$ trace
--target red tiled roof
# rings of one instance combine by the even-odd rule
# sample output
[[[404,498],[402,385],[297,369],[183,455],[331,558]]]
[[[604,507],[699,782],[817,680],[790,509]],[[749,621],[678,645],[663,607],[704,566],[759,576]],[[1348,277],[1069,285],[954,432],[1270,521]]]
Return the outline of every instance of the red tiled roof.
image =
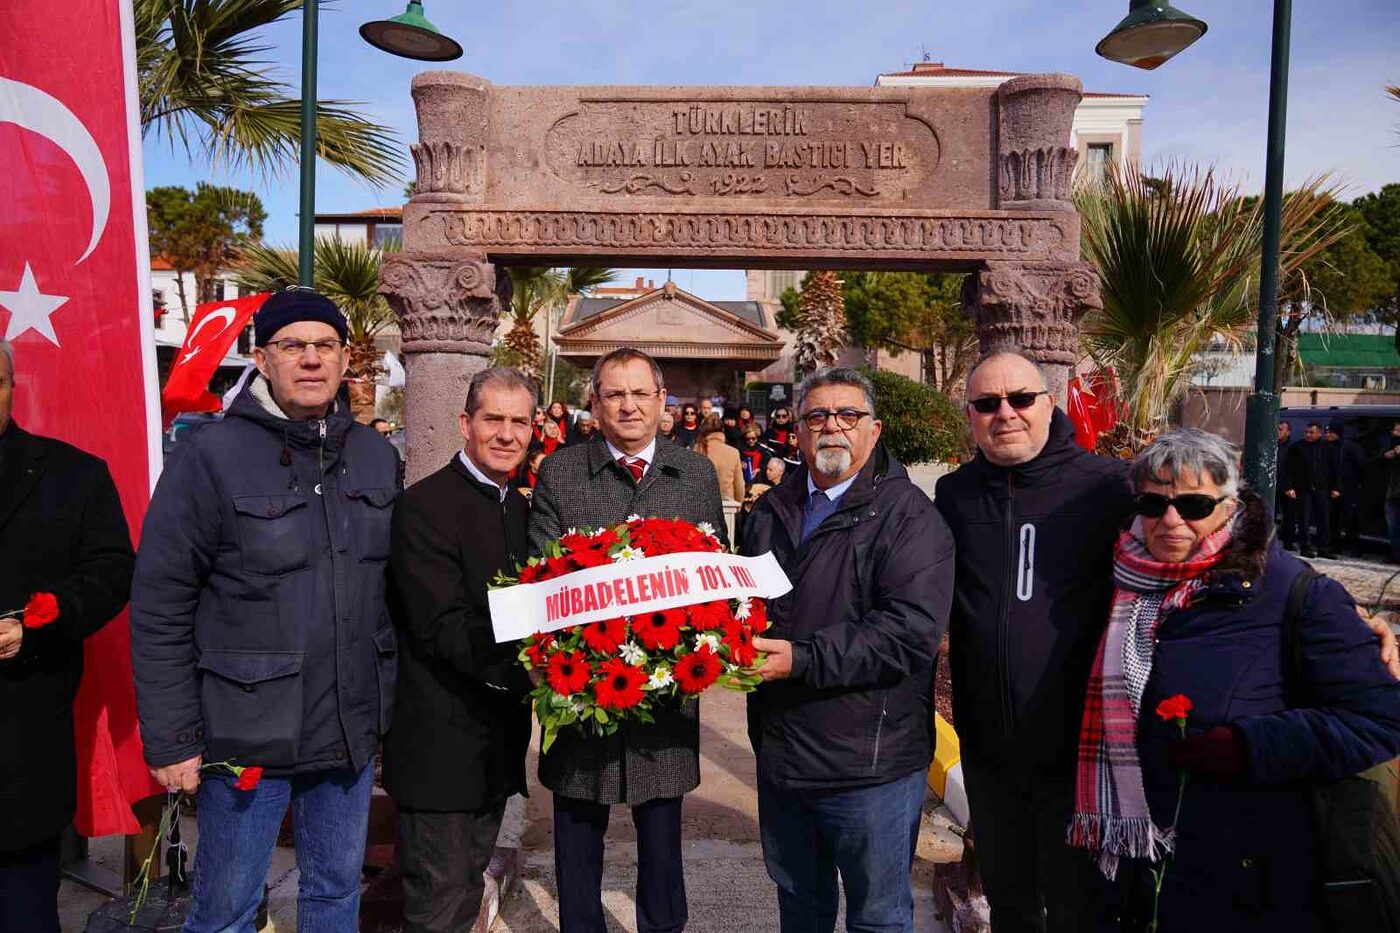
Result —
[[[167,258],[162,255],[155,255],[151,257],[151,271],[173,271],[173,267]]]
[[[331,212],[317,213],[316,218],[317,222],[341,222],[359,219],[367,221],[384,221],[401,222],[403,206],[390,206],[350,212]]]
[[[1002,70],[983,70],[946,67],[942,62],[916,62],[909,71],[882,74],[880,77],[1000,77],[1010,78],[1020,76],[1026,73]],[[1143,94],[1097,92],[1085,91],[1083,96],[1094,98],[1146,97]]]

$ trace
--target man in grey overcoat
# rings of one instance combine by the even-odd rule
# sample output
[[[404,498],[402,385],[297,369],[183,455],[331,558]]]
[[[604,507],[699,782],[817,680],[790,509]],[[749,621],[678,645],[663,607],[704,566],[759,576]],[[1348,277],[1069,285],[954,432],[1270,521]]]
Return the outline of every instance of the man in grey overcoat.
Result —
[[[539,781],[553,792],[555,857],[562,933],[606,933],[601,896],[604,838],[612,803],[630,805],[638,844],[637,925],[638,933],[676,933],[686,926],[687,912],[681,853],[682,797],[699,784],[698,699],[672,709],[656,710],[654,724],[624,723],[615,735],[599,738],[574,729],[561,732],[548,754],[540,756]],[[610,525],[636,515],[710,523],[723,541],[726,533],[717,475],[709,459],[656,435],[666,395],[661,369],[650,356],[631,348],[620,348],[602,357],[593,368],[591,408],[599,429],[590,442],[564,448],[544,460],[538,473],[529,528],[531,550],[537,553],[569,529]]]

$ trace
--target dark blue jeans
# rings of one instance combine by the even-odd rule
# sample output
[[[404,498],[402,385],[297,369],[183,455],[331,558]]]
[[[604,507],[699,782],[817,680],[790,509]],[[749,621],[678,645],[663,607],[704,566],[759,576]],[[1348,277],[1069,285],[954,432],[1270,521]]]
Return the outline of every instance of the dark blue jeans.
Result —
[[[768,874],[777,886],[781,933],[832,933],[838,908],[838,871],[846,899],[846,927],[852,933],[909,933],[913,928],[913,907],[910,877],[926,786],[926,772],[922,769],[885,784],[829,791],[783,790],[759,779],[758,797],[761,840]]]
[[[280,825],[289,804],[292,808],[299,881],[297,929],[300,933],[340,933],[357,929],[361,879],[374,767],[368,765],[359,771],[339,770],[281,778],[265,777],[254,791],[237,791],[230,776],[204,775],[198,791],[198,839],[195,857],[193,903],[184,928],[185,933],[251,933]]]

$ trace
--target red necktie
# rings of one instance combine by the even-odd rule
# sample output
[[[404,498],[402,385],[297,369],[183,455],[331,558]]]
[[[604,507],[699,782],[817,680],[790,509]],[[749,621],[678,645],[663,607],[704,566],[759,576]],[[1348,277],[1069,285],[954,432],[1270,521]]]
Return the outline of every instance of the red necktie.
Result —
[[[640,483],[643,477],[647,461],[639,457],[624,456],[618,458],[618,463],[628,470],[636,483]]]

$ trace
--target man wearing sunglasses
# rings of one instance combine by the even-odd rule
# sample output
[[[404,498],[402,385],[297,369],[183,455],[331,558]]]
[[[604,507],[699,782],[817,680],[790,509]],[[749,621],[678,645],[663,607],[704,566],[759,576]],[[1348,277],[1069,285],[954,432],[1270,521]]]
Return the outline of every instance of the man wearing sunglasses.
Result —
[[[758,500],[744,526],[743,554],[773,553],[793,584],[792,592],[767,604],[772,628],[753,643],[767,658],[757,672],[764,682],[749,700],[749,732],[757,760],[759,821],[766,867],[778,890],[781,931],[832,930],[838,909],[838,874],[845,891],[848,929],[910,931],[913,927],[910,872],[932,753],[934,669],[951,599],[953,542],[938,512],[879,441],[881,430],[869,381],[851,369],[829,369],[812,376],[797,389],[797,432],[805,463]]]
[[[1074,428],[1051,395],[1039,365],[1018,351],[1001,351],[981,359],[967,378],[967,413],[978,457],[939,481],[934,502],[952,530],[956,545],[956,576],[950,626],[950,658],[955,716],[980,867],[996,932],[1116,930],[1109,888],[1084,852],[1066,846],[1066,829],[1072,811],[1077,738],[1088,673],[1108,612],[1113,541],[1133,507],[1126,462],[1093,456],[1074,444]]]

